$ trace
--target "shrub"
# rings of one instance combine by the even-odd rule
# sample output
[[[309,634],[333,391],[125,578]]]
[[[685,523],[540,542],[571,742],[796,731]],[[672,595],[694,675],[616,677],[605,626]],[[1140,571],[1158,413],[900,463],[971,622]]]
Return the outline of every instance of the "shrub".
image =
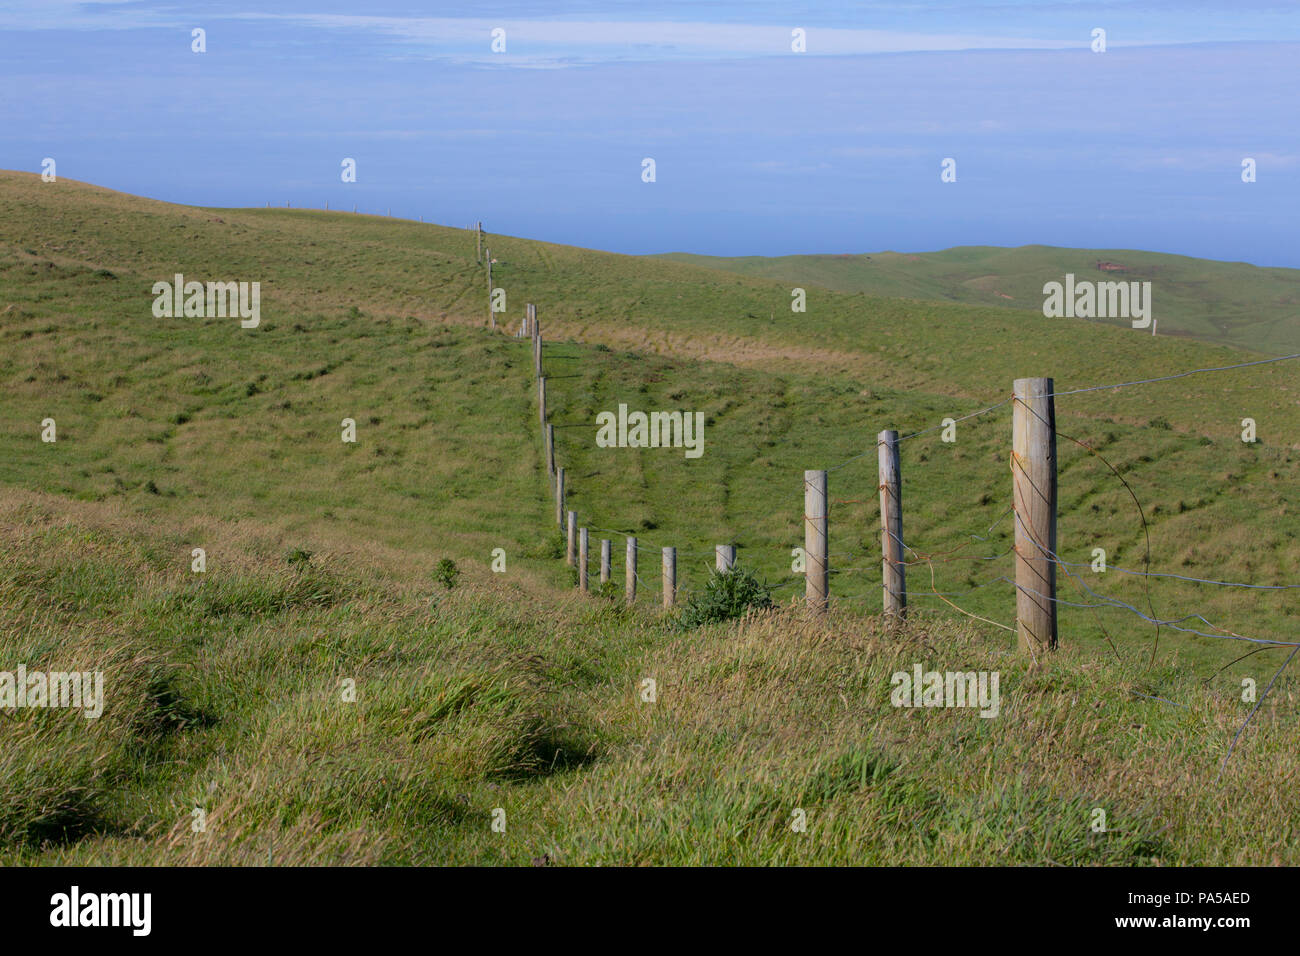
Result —
[[[726,572],[712,572],[702,592],[693,597],[684,607],[679,623],[682,628],[694,628],[705,624],[736,619],[742,616],[750,609],[764,609],[774,606],[771,597],[771,587],[749,570],[737,566]]]
[[[439,562],[435,570],[434,575],[435,580],[440,583],[449,590],[455,586],[456,580],[460,573],[454,561],[449,558],[443,558]]]
[[[295,547],[286,551],[285,558],[286,563],[291,566],[300,565],[309,565],[314,552],[312,552],[299,547]]]

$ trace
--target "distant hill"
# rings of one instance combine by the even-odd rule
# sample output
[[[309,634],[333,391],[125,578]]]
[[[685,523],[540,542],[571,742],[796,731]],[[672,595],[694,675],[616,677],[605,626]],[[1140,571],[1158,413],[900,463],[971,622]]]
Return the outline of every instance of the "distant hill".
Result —
[[[983,246],[956,247],[938,252],[912,254],[889,252],[855,255],[802,255],[778,257],[716,257],[673,252],[659,257],[748,276],[772,278],[839,291],[1040,311],[1044,302],[1043,285],[1073,272],[1077,279],[1150,281],[1158,334],[1177,334],[1269,353],[1286,354],[1300,351],[1300,271],[1134,250],[1089,250],[1034,245],[1015,248]]]

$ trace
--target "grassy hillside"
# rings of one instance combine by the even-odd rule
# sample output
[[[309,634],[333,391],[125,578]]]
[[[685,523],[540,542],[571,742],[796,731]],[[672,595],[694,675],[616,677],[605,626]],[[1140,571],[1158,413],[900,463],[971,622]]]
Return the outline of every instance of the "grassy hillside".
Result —
[[[509,582],[455,589],[375,581],[364,562],[348,556],[291,565],[247,539],[227,540],[221,567],[199,582],[173,559],[204,526],[181,521],[165,531],[114,506],[9,490],[0,503],[0,626],[7,635],[4,654],[41,665],[75,658],[108,673],[107,707],[98,722],[60,711],[28,711],[0,721],[0,842],[10,863],[105,864],[922,864],[1296,864],[1293,709],[1285,700],[1257,716],[1221,784],[1210,781],[1246,706],[1172,666],[1150,674],[1067,647],[1051,672],[1029,673],[1009,648],[970,628],[944,623],[885,633],[861,615],[837,611],[814,627],[788,610],[681,634],[657,617],[598,599],[533,595]],[[1003,710],[995,720],[958,710],[911,711],[889,706],[890,674],[919,662],[928,667],[1001,671]],[[1190,705],[1177,708],[1138,698],[1155,684]],[[1105,811],[1109,833],[1091,830],[1096,809]],[[640,696],[646,678],[657,681],[653,704]],[[355,680],[356,701],[341,699],[344,680]],[[797,809],[806,817],[806,833],[791,829]],[[497,810],[505,812],[505,832],[490,828]]]
[[[910,254],[890,252],[856,255],[812,255],[773,257],[716,257],[674,253],[662,258],[750,276],[778,279],[791,285],[812,285],[841,292],[955,302],[1033,311],[1042,314],[1044,284],[1073,273],[1078,281],[1150,281],[1159,334],[1185,336],[1276,354],[1300,353],[1300,270],[1257,267],[1246,263],[1226,262],[1135,250],[1095,250],[1026,245],[1018,248],[988,247],[959,247],[936,252]],[[1102,271],[1098,263],[1118,264],[1123,270]],[[1123,320],[1098,320],[1120,326]]]
[[[733,541],[786,601],[800,589],[789,558],[802,533],[802,472],[870,452],[879,429],[925,430],[1005,398],[1016,375],[1055,374],[1059,390],[1251,360],[1252,352],[997,309],[813,290],[807,315],[792,315],[784,282],[492,235],[493,283],[507,290],[509,323],[538,303],[551,407],[574,506],[597,538],[635,532],[644,546],[642,604],[630,612],[572,594],[544,474],[528,343],[485,329],[484,277],[465,230],[348,214],[292,210],[199,210],[129,197],[79,183],[0,173],[0,444],[0,620],[12,660],[102,660],[121,692],[92,733],[76,733],[58,711],[3,721],[9,770],[0,838],[34,860],[439,862],[934,861],[1290,861],[1284,823],[1295,811],[1274,713],[1293,720],[1292,680],[1246,734],[1230,767],[1233,844],[1198,836],[1193,821],[1224,794],[1205,789],[1247,709],[1238,699],[1243,676],[1265,684],[1286,653],[1274,647],[1232,664],[1249,646],[1164,630],[1151,668],[1152,629],[1126,610],[1062,607],[1063,655],[1050,675],[1026,675],[1011,635],[922,594],[932,586],[968,612],[1009,626],[1014,615],[1008,535],[1010,408],[960,423],[955,445],[931,431],[903,443],[905,538],[932,559],[909,569],[917,624],[896,638],[877,634],[879,577],[873,453],[831,472],[831,548],[837,611],[828,631],[794,613],[682,635],[655,608],[658,546],[678,546],[685,592],[701,586],[714,544]],[[1060,398],[1058,423],[1121,470],[1145,509],[1155,570],[1228,581],[1300,583],[1295,496],[1300,414],[1295,365],[1277,364]],[[1096,454],[1061,442],[1061,556],[1085,564],[1099,545],[1112,565],[1141,569],[1146,537],[1134,502]],[[1291,640],[1296,592],[1229,589],[1110,573],[1079,582],[1169,619],[1196,611],[1237,634]],[[1001,667],[1014,706],[1000,719],[898,712],[888,705],[888,677],[899,660],[945,668]],[[618,405],[705,412],[705,455],[595,447],[594,414]],[[234,318],[155,319],[150,287],[173,276],[262,282],[261,327],[245,331]],[[1103,803],[1134,824],[1112,840],[1070,830],[1079,808]],[[792,846],[782,825],[790,799],[814,802],[819,839]],[[223,815],[207,840],[191,839],[185,808],[203,799]],[[485,814],[510,799],[512,836],[493,845]],[[430,576],[444,556],[463,568],[462,586],[447,593]],[[635,687],[658,674],[666,707],[644,711]],[[363,691],[354,710],[337,703],[337,682],[352,675]],[[1049,767],[1041,727],[1058,726],[1061,767]],[[1259,444],[1238,440],[1243,416],[1259,421]],[[1078,584],[1062,579],[1062,599],[1094,604]],[[189,572],[192,548],[207,550],[206,574]],[[494,547],[507,552],[506,574],[488,570]],[[356,444],[339,440],[344,417],[357,422]],[[58,442],[41,442],[43,419],[57,420]],[[1043,825],[1029,837],[1015,820],[1027,812]],[[957,746],[972,762],[943,762]]]

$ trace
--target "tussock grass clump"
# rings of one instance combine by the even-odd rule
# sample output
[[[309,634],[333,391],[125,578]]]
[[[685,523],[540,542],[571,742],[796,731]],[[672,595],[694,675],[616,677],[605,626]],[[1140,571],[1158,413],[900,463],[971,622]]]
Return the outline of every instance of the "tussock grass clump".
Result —
[[[82,707],[20,707],[0,711],[0,847],[63,844],[123,824],[114,814],[120,787],[129,786],[138,767],[163,747],[166,737],[200,716],[182,696],[174,669],[163,659],[120,635],[97,633],[62,635],[42,630],[32,630],[16,641],[7,641],[0,657],[0,669],[14,674],[21,663],[28,673],[59,671],[102,672],[102,713],[93,719],[85,716],[92,708],[88,693]]]

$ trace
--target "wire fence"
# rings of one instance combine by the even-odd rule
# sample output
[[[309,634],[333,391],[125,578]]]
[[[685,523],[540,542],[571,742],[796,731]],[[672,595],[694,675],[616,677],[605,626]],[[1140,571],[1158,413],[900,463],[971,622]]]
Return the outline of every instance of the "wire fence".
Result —
[[[1099,459],[1130,496],[1140,518],[1145,549],[1142,569],[1118,566],[1105,568],[1142,583],[1145,611],[1132,602],[1096,590],[1074,569],[1089,568],[1089,562],[1068,561],[1030,536],[1022,536],[1041,552],[1033,557],[1046,558],[1079,593],[1079,600],[1070,600],[1030,586],[1006,574],[998,574],[959,590],[939,590],[935,567],[971,562],[990,566],[1012,556],[1018,563],[1027,556],[1016,544],[992,554],[965,552],[975,545],[994,541],[994,532],[1006,518],[1015,514],[1018,525],[1022,523],[1022,503],[1015,501],[981,533],[966,532],[961,543],[946,551],[923,550],[895,535],[901,567],[927,569],[930,587],[906,591],[906,596],[932,598],[967,617],[1002,630],[1016,632],[1015,622],[1009,625],[961,607],[954,601],[1001,585],[1051,605],[1089,611],[1122,611],[1156,630],[1150,660],[1154,662],[1162,630],[1218,640],[1241,642],[1256,647],[1249,653],[1276,648],[1292,649],[1259,698],[1260,705],[1300,649],[1300,642],[1245,635],[1219,625],[1200,612],[1172,616],[1159,614],[1154,606],[1149,583],[1160,580],[1257,592],[1282,592],[1300,589],[1300,583],[1265,583],[1225,580],[1151,569],[1150,531],[1145,508],[1124,475],[1090,444],[1059,431],[1054,420],[1046,421],[1024,402],[1016,403],[1049,427],[1053,442],[1058,435]],[[1226,372],[1300,359],[1300,353],[1231,364],[1190,369],[1177,373],[1121,382],[1052,390],[1044,397],[1051,399],[1180,380],[1197,375]],[[882,552],[863,548],[826,553],[825,567],[815,569],[829,581],[881,574]],[[1017,401],[1014,393],[980,409],[893,437],[894,442],[901,443],[989,415]],[[823,529],[834,511],[846,506],[870,506],[869,499],[825,499],[824,514],[803,514],[803,525]],[[644,529],[590,527],[591,532],[637,539],[636,552],[663,555],[663,547],[643,540]],[[879,452],[884,441],[878,439],[875,445],[826,467],[824,473],[834,473]],[[715,557],[714,548],[675,552],[679,561]],[[852,603],[877,600],[869,595],[837,595],[836,602]],[[1136,696],[1179,706],[1186,705],[1156,696],[1133,692]],[[555,423],[555,428],[592,427],[587,422]],[[1119,654],[1111,637],[1097,617],[1096,622],[1108,644]],[[1258,703],[1233,739],[1233,747],[1259,707]],[[639,589],[651,590],[643,576],[638,572],[634,575]],[[678,599],[691,593],[677,577]],[[803,575],[793,572],[783,580],[797,583]],[[552,354],[553,358],[571,359],[577,356]],[[805,492],[812,487],[806,474]],[[853,559],[868,559],[865,564],[854,563]]]

